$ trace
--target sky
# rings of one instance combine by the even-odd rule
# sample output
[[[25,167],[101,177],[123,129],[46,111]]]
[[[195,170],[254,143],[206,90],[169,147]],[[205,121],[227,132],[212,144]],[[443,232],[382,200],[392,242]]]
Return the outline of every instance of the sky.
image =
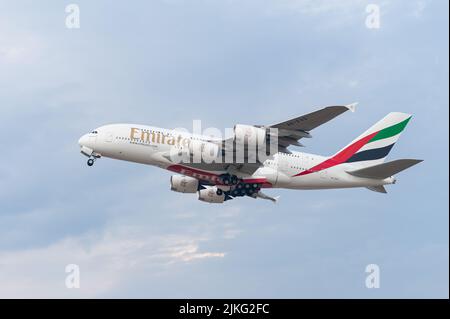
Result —
[[[448,197],[449,119],[449,2],[442,0],[243,0],[71,1],[0,1],[0,143],[4,154],[0,159],[0,298],[449,298],[449,202]],[[192,120],[201,120],[205,127],[229,128],[236,124],[271,124],[329,105],[347,104],[359,101],[356,113],[346,113],[312,132],[313,138],[303,141],[305,148],[294,150],[324,155],[333,154],[388,113],[397,110],[415,115],[387,159],[417,158],[425,161],[398,176],[397,184],[388,187],[388,196],[361,189],[311,191],[267,190],[268,195],[281,196],[279,203],[245,198],[215,205],[198,202],[196,195],[171,192],[169,186],[170,173],[154,167],[103,159],[89,169],[77,143],[80,136],[106,123],[132,122],[168,128],[192,128]],[[80,9],[80,28],[67,28],[65,7],[74,2]],[[366,265],[377,264],[380,271],[380,288],[366,288]],[[66,288],[66,265],[79,265],[80,288]],[[380,9],[380,28],[367,28],[367,4],[376,4]]]

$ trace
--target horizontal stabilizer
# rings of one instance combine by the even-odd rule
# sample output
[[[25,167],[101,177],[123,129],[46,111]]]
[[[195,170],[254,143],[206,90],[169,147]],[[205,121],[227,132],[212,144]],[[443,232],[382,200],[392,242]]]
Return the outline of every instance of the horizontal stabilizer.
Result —
[[[375,192],[386,194],[387,192],[384,186],[382,185],[378,186],[371,186],[366,188],[368,189]]]
[[[400,159],[402,160],[397,160],[365,168],[357,170],[351,171],[346,172],[350,174],[358,177],[374,179],[384,179],[392,176],[400,172],[421,162],[423,160],[407,159]]]
[[[275,203],[279,200],[280,197],[279,196],[275,197],[272,197],[265,194],[260,191],[259,192],[255,194],[255,198],[256,197],[263,199],[269,200]]]

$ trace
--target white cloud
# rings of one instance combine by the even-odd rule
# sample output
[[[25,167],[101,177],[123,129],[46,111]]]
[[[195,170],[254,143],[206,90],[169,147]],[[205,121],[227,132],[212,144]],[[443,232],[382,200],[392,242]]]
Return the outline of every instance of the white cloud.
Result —
[[[0,66],[3,64],[30,64],[36,61],[42,52],[43,48],[43,40],[36,36],[36,35],[29,32],[21,32],[11,29],[11,24],[1,23],[0,26]]]
[[[188,263],[213,258],[225,258],[225,252],[204,251],[200,250],[200,244],[209,239],[203,236],[171,235],[151,235],[146,229],[138,227],[119,227],[121,228],[107,230],[100,236],[90,234],[72,238],[67,238],[47,247],[20,251],[0,252],[0,297],[5,298],[26,297],[30,298],[41,297],[95,297],[107,293],[131,277],[136,272],[144,272],[156,276],[169,271],[175,272],[177,264]],[[66,264],[75,264],[80,267],[81,289],[66,289],[65,284],[65,268]]]
[[[225,253],[221,252],[202,252],[197,251],[199,250],[198,244],[192,243],[187,244],[179,246],[172,247],[168,250],[171,251],[170,257],[172,257],[174,262],[181,260],[187,262],[192,261],[197,259],[212,258],[217,257],[221,258],[225,257]]]

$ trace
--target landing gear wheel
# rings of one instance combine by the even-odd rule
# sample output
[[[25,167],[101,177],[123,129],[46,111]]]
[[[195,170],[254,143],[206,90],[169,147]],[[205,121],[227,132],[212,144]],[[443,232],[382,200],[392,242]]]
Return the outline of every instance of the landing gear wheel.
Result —
[[[222,189],[218,189],[217,188],[216,193],[218,196],[222,196],[223,194],[223,190]]]
[[[91,167],[92,166],[94,165],[95,161],[95,160],[91,158],[87,161],[87,165]]]
[[[228,184],[229,186],[231,182],[230,177],[229,175],[223,175],[221,178],[223,184],[228,186]]]
[[[232,175],[230,178],[230,181],[232,185],[237,185],[239,181],[238,177],[236,175]]]

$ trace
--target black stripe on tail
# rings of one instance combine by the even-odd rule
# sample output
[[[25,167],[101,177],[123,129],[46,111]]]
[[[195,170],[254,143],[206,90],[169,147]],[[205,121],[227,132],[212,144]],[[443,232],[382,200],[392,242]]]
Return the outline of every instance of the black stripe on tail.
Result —
[[[363,161],[382,159],[388,155],[395,143],[392,144],[381,148],[380,148],[363,151],[355,154],[346,161],[348,163]]]

